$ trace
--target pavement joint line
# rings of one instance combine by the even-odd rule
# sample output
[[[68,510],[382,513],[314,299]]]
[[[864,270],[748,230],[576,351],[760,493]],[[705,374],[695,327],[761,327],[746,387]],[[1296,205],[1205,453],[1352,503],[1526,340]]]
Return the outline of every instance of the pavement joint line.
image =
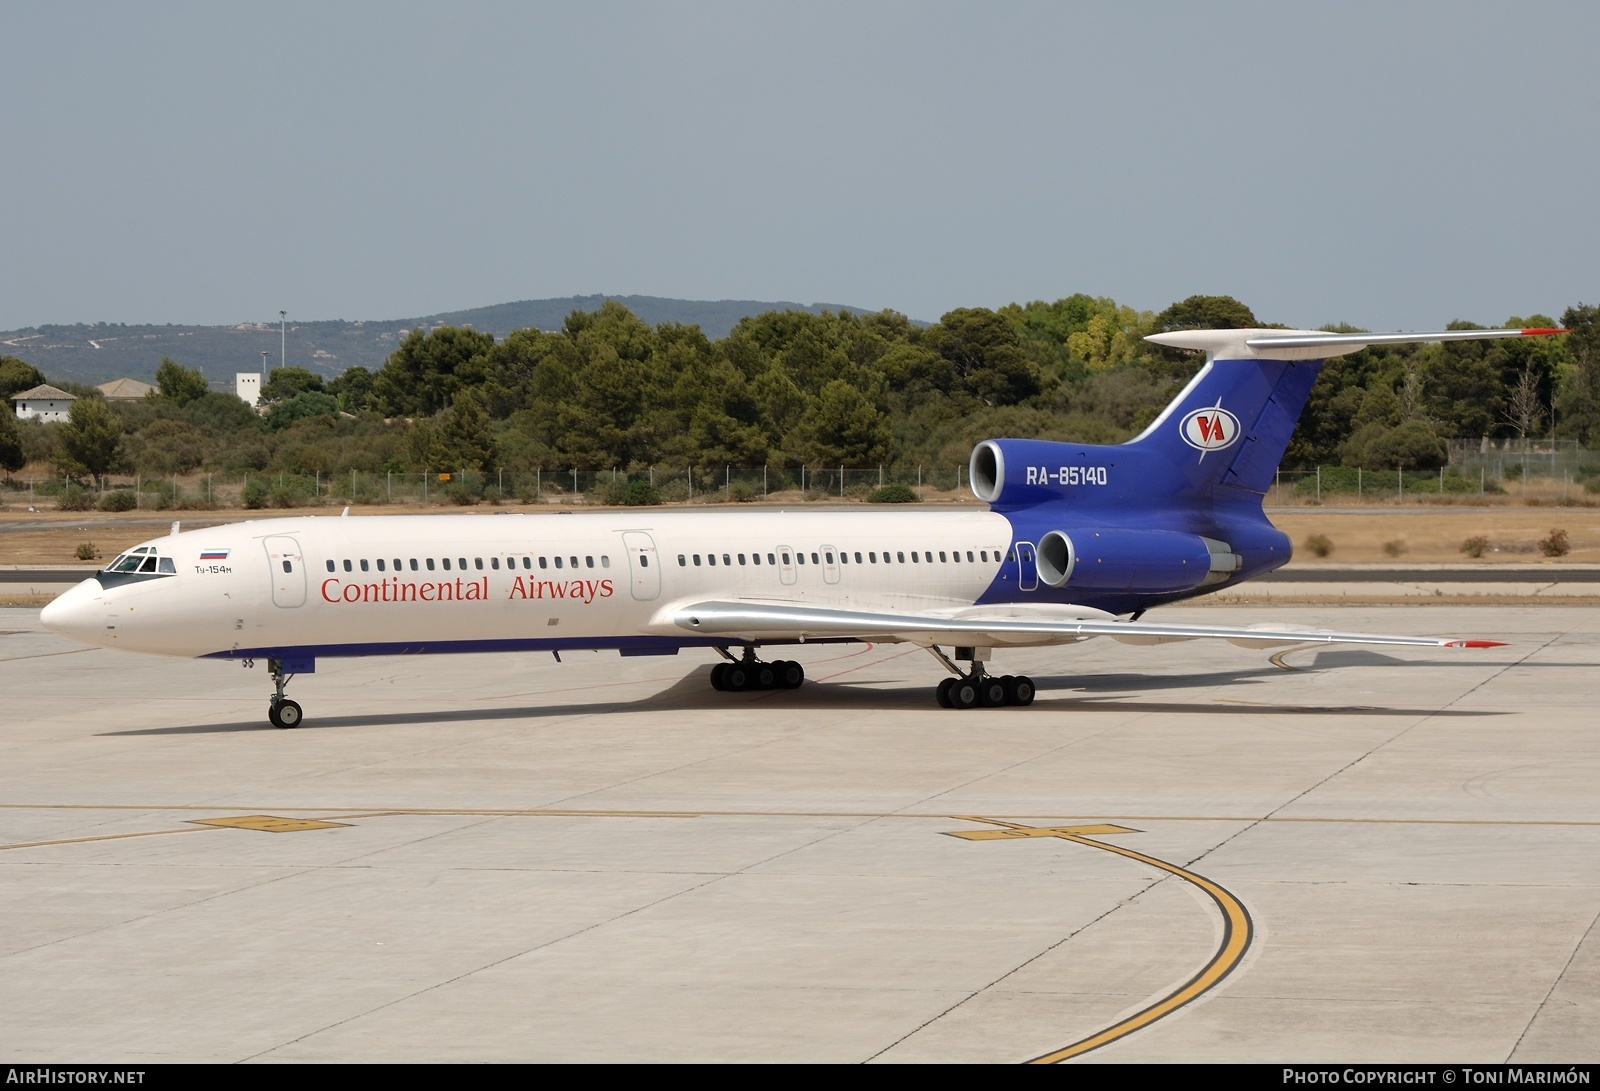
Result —
[[[949,820],[967,817],[946,811],[929,812],[788,810],[646,810],[554,808],[444,808],[403,807],[213,806],[189,804],[158,805],[138,804],[52,804],[0,803],[0,810],[134,810],[154,812],[205,812],[274,811],[337,815],[342,818],[408,816],[592,817],[601,818],[672,818],[727,817],[917,819]],[[1077,823],[1106,821],[1169,822],[1276,823],[1546,827],[1600,827],[1600,819],[1427,819],[1419,818],[1268,815],[1224,815],[1096,814],[1058,815],[1029,814],[1021,817],[1054,822]]]

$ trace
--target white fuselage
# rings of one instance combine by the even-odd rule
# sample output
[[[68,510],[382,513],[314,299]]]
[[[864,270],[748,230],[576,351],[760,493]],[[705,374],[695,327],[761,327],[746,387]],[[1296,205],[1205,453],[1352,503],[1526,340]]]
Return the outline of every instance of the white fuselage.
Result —
[[[987,511],[741,512],[618,511],[588,514],[302,517],[244,522],[170,535],[139,547],[171,563],[172,572],[86,580],[47,607],[43,619],[53,630],[101,646],[175,656],[348,655],[570,647],[615,647],[643,652],[718,641],[696,638],[672,622],[673,613],[685,604],[710,599],[792,603],[855,610],[923,612],[970,606],[994,585],[1017,580],[1006,560],[1013,529],[1004,517]]]

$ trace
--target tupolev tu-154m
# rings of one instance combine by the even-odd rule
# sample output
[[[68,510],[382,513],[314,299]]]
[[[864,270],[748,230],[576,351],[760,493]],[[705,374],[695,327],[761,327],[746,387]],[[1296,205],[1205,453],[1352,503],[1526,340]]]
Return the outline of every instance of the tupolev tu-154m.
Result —
[[[1153,608],[1240,584],[1289,562],[1292,543],[1264,515],[1263,500],[1323,361],[1367,346],[1540,335],[1562,330],[1479,330],[1387,335],[1263,329],[1173,331],[1148,338],[1164,346],[1205,351],[1206,364],[1142,434],[1117,446],[996,438],[979,443],[970,457],[970,486],[987,511],[669,513],[639,509],[576,514],[281,518],[179,532],[135,546],[43,608],[42,623],[54,633],[107,648],[186,657],[267,662],[274,687],[268,719],[279,728],[301,724],[302,706],[285,696],[286,683],[325,657],[611,648],[626,656],[667,655],[698,647],[722,654],[710,680],[720,691],[796,687],[804,678],[798,662],[760,658],[763,648],[818,642],[907,642],[926,648],[949,673],[935,693],[945,708],[1031,704],[1033,680],[987,673],[996,649],[1065,644],[1103,635],[1133,645],[1220,638],[1245,647],[1324,643],[1451,647],[1494,647],[1494,641],[1424,636],[1389,636],[1270,626],[1226,627],[1165,624],[1143,618]]]

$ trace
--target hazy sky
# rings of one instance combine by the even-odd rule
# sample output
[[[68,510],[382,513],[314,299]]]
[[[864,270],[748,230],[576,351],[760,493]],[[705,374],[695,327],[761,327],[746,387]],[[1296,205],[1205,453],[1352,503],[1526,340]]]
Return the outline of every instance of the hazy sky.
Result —
[[[1600,6],[1592,2],[1301,3],[795,4],[32,3],[0,4],[0,242],[0,329],[83,321],[230,323],[250,320],[405,317],[521,299],[594,293],[839,302],[933,319],[950,309],[1089,293],[1153,311],[1194,293],[1236,295],[1265,320],[1310,326],[1341,320],[1376,329],[1433,329],[1456,317],[1487,322],[1599,300],[1596,198],[1600,191]]]

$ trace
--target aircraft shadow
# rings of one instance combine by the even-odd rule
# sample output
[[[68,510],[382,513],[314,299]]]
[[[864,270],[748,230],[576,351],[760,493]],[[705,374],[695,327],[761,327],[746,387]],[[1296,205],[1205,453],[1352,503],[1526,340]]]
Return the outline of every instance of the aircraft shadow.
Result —
[[[882,688],[841,681],[808,682],[798,691],[769,691],[740,694],[718,693],[710,688],[706,670],[697,669],[660,691],[635,700],[562,703],[326,716],[309,713],[301,730],[426,724],[441,725],[667,712],[676,710],[735,711],[741,708],[757,715],[765,708],[791,708],[947,712],[934,703],[931,686]],[[1033,708],[1035,712],[1142,712],[1195,714],[1234,717],[1304,713],[1372,716],[1423,715],[1454,718],[1500,715],[1494,711],[1446,710],[1367,706],[1300,705],[1288,702],[1234,703],[1211,696],[1199,702],[1150,702],[1143,695],[1155,691],[1251,686],[1283,675],[1276,667],[1228,672],[1161,676],[1131,674],[1034,676],[1041,696]],[[105,737],[195,735],[274,730],[263,716],[242,721],[143,728],[100,733]]]

